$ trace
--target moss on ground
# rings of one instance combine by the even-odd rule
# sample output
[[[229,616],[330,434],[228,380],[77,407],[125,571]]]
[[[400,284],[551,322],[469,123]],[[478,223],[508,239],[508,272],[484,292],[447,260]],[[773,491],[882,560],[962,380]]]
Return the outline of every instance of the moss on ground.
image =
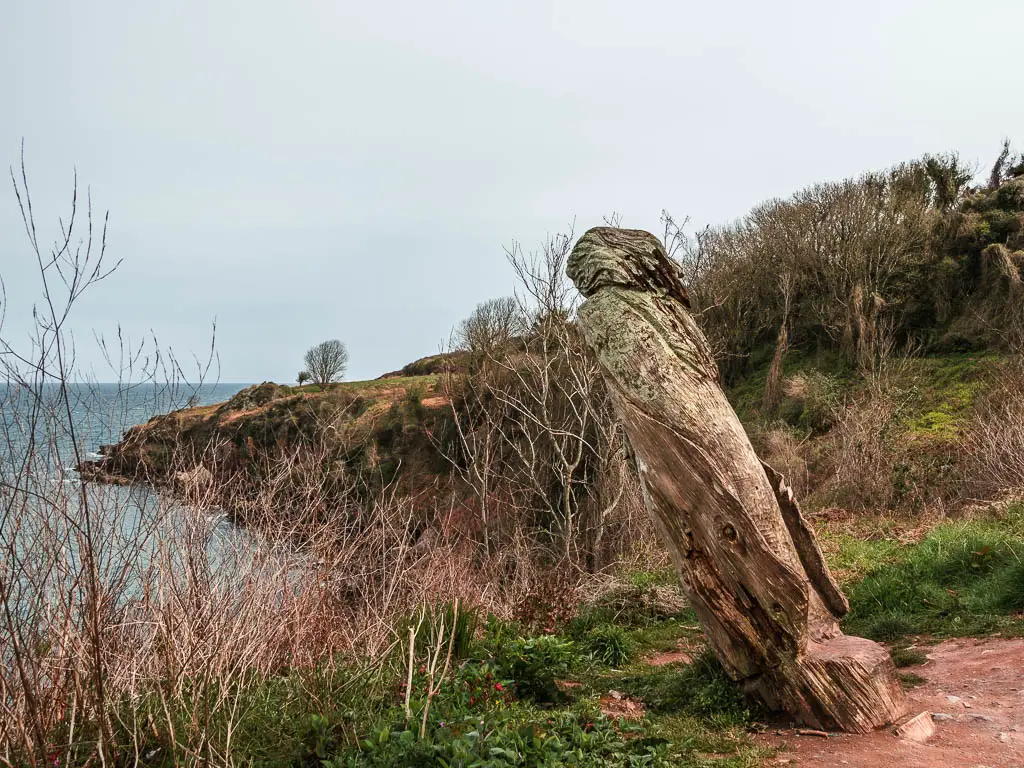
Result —
[[[892,388],[901,401],[900,427],[911,436],[930,437],[948,440],[957,436],[962,422],[980,395],[985,393],[990,376],[997,375],[1006,358],[992,353],[958,353],[887,360]],[[818,391],[808,393],[805,387],[791,387],[802,391],[784,396],[776,413],[765,413],[763,400],[770,362],[770,357],[752,368],[746,376],[729,389],[729,398],[744,424],[756,429],[761,422],[778,418],[790,426],[809,432],[824,432],[829,425],[821,423],[822,415],[807,412],[809,407],[841,407],[844,402],[854,402],[866,394],[870,382],[834,351],[811,355],[795,350],[787,355],[784,364],[784,379],[793,382],[805,382]],[[807,403],[809,396],[824,399],[825,403]]]
[[[988,377],[997,372],[1002,359],[992,354],[959,354],[916,358],[908,362],[906,375],[897,385],[906,392],[909,406],[905,415],[903,425],[912,437],[932,438],[942,441],[954,440],[960,434],[963,423],[979,395],[985,391]]]

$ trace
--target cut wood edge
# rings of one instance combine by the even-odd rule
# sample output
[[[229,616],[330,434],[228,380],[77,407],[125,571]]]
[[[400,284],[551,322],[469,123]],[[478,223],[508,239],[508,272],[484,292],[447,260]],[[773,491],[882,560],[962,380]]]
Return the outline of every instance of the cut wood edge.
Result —
[[[893,734],[899,738],[919,743],[924,743],[934,735],[936,728],[930,711],[924,711],[906,720],[893,729]]]
[[[864,638],[841,635],[821,643],[809,643],[806,654],[748,682],[748,688],[762,698],[769,707],[787,711],[808,727],[828,731],[837,730],[865,734],[899,721],[906,713],[906,699],[897,677],[895,667],[888,652],[880,645]]]

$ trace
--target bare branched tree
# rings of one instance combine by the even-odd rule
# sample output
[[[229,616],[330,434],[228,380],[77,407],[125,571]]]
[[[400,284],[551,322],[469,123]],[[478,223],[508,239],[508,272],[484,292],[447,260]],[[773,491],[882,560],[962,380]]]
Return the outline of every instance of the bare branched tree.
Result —
[[[481,362],[496,355],[500,355],[513,341],[521,337],[526,329],[523,316],[517,301],[509,296],[489,300],[478,304],[470,316],[461,322],[455,330],[455,347],[469,352],[474,362]]]
[[[348,350],[340,340],[334,339],[319,343],[306,352],[304,358],[305,371],[309,374],[311,380],[320,387],[322,392],[330,384],[341,379],[346,371],[348,362]]]
[[[765,397],[769,407],[777,400],[784,353],[792,343],[839,346],[859,366],[870,369],[879,359],[879,325],[888,317],[899,330],[901,319],[936,303],[919,289],[934,258],[935,231],[943,216],[950,217],[963,200],[971,174],[955,155],[930,157],[852,179],[816,185],[800,191],[788,199],[765,202],[735,224],[704,231],[694,244],[670,216],[664,215],[666,249],[681,263],[692,303],[727,382],[744,373],[750,351],[775,342],[776,356]]]
[[[449,377],[445,384],[452,407],[457,451],[446,453],[464,482],[473,489],[480,512],[486,551],[494,547],[498,499],[514,504],[518,518],[530,521],[549,536],[562,557],[590,568],[600,567],[608,520],[613,516],[633,478],[626,461],[622,435],[611,414],[605,390],[593,360],[575,326],[576,291],[565,277],[565,263],[574,238],[571,234],[551,236],[537,252],[526,252],[517,244],[507,250],[517,281],[516,299],[486,302],[459,326],[457,336],[462,348],[474,352],[468,373]]]

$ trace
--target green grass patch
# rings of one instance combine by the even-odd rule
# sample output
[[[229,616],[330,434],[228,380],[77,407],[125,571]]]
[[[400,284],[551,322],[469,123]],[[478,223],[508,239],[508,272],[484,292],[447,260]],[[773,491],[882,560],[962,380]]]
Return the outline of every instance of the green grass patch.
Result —
[[[736,685],[729,680],[710,651],[701,654],[692,664],[673,664],[657,667],[647,666],[640,660],[625,672],[608,671],[587,677],[584,690],[592,698],[614,690],[627,697],[642,702],[646,712],[647,734],[667,742],[667,754],[675,761],[669,764],[684,766],[714,766],[744,768],[761,765],[772,752],[754,744],[749,734],[755,713]],[[668,649],[677,647],[679,640],[691,638],[694,627],[675,621],[662,622],[662,636]],[[631,630],[635,642],[642,642],[641,636],[650,636],[652,627]]]
[[[764,765],[766,760],[774,754],[774,750],[756,745],[744,727],[725,725],[705,718],[676,714],[653,719],[652,733],[668,741],[676,755],[675,765],[698,768],[754,768]]]
[[[633,639],[637,646],[640,655],[675,650],[681,638],[698,639],[703,637],[703,632],[692,610],[687,610],[677,618],[668,620],[658,624],[636,629],[632,633]]]
[[[584,635],[581,645],[583,650],[596,662],[610,667],[622,667],[630,663],[636,656],[636,645],[625,628],[613,624],[597,625]]]
[[[910,366],[906,381],[902,382],[909,396],[909,405],[904,424],[911,434],[945,440],[953,439],[960,433],[960,424],[969,411],[979,393],[983,391],[985,375],[997,359],[993,356],[973,355],[946,355],[914,359]]]
[[[880,538],[877,532],[870,538],[849,532],[833,533],[825,529],[818,533],[823,545],[829,553],[829,565],[844,584],[861,579],[866,575],[886,565],[899,562],[904,549],[897,541],[887,538]]]
[[[434,388],[440,378],[436,373],[427,375],[401,376],[361,381],[345,381],[329,384],[324,392],[335,392],[342,391],[356,394],[365,393],[369,395],[385,390],[400,388],[407,389],[417,389],[425,392]],[[285,394],[321,394],[319,385],[307,383],[301,386],[290,385],[280,385]]]
[[[419,389],[425,391],[432,389],[440,379],[439,375],[432,374],[428,375],[392,377],[365,381],[341,382],[335,387],[361,392],[372,392],[397,388],[410,389]]]
[[[924,684],[927,682],[927,678],[913,672],[902,671],[897,673],[897,677],[904,689],[910,689]]]
[[[872,542],[845,540],[836,560],[844,566],[854,561],[867,572],[863,579],[847,587],[851,609],[844,626],[847,632],[884,641],[924,633],[946,636],[982,635],[998,631],[1017,634],[1024,630],[1020,614],[1024,609],[1024,507],[1016,506],[998,518],[945,523],[936,527],[919,543],[899,547],[887,541]]]
[[[890,653],[894,663],[897,668],[902,668],[924,664],[928,659],[927,654],[919,649],[902,646],[898,646],[891,649]]]
[[[671,664],[660,667],[646,667],[621,674],[605,675],[601,683],[642,701],[650,712],[662,714],[684,714],[688,716],[702,717],[721,725],[740,726],[750,723],[752,713],[750,707],[737,686],[728,678],[711,652],[707,650],[690,664]]]

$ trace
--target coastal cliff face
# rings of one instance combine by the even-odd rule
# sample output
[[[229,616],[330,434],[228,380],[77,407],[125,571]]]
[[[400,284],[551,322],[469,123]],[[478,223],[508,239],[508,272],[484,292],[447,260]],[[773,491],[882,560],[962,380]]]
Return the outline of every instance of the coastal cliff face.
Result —
[[[179,409],[128,429],[118,444],[101,446],[102,459],[81,463],[79,473],[85,481],[118,484],[144,483],[184,490],[197,485],[224,484],[240,475],[255,477],[270,457],[278,459],[304,446],[326,452],[352,474],[372,475],[385,484],[394,480],[400,463],[415,463],[428,473],[443,471],[426,431],[449,413],[448,400],[437,392],[438,376],[389,376],[375,381],[338,384],[321,393],[314,387],[289,387],[267,382],[244,389],[225,403]]]

